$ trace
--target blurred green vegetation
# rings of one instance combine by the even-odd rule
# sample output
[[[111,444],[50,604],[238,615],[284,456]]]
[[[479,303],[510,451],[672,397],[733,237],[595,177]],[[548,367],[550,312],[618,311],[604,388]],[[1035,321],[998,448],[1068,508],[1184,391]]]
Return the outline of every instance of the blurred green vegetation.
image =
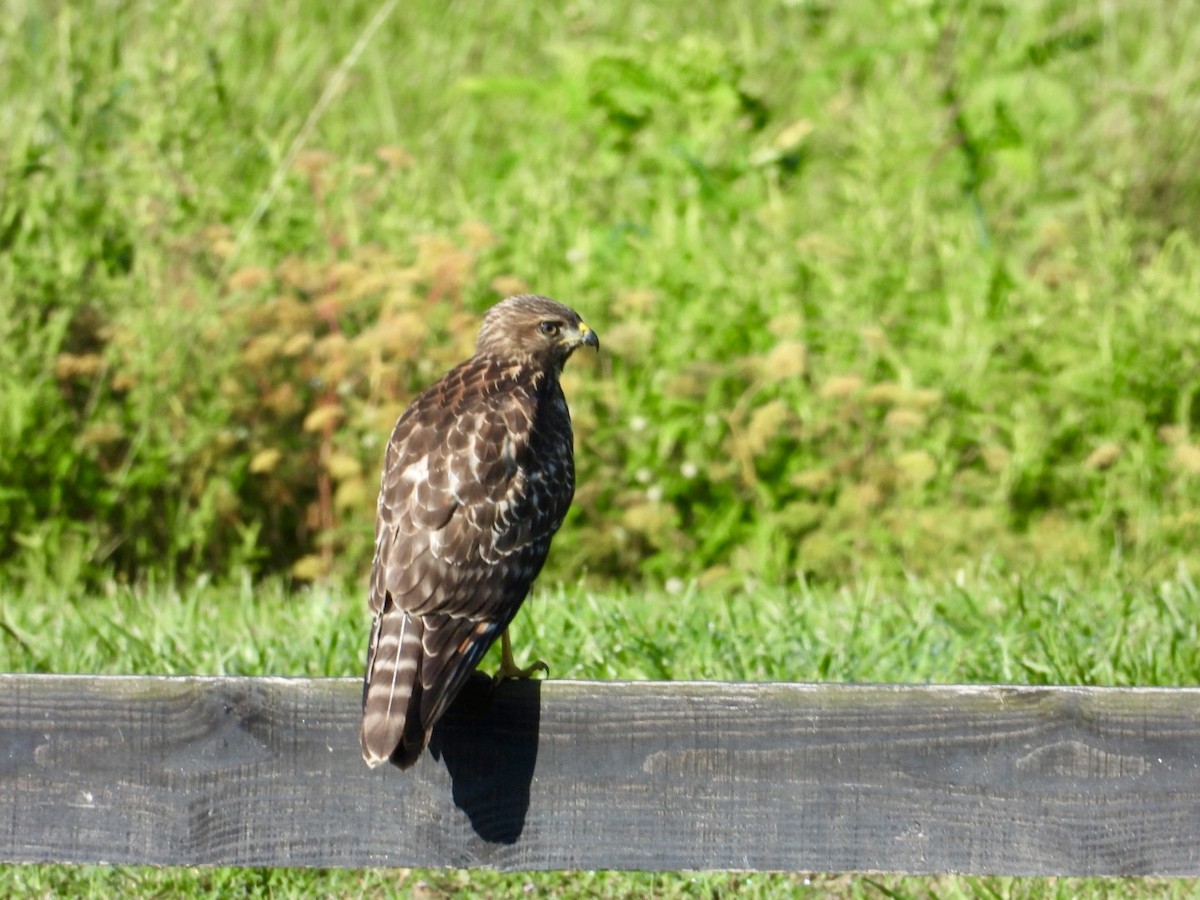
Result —
[[[349,69],[338,68],[379,4],[341,3],[334,17],[299,0],[252,12],[245,4],[12,2],[1,24],[0,108],[7,137],[0,150],[0,557],[12,572],[72,568],[83,579],[231,571],[359,578],[369,560],[371,511],[383,439],[410,397],[469,351],[481,311],[504,294],[530,288],[575,304],[603,336],[601,361],[573,360],[566,381],[579,431],[578,508],[557,542],[550,577],[621,582],[699,579],[702,584],[838,579],[880,571],[944,573],[992,552],[1016,566],[1124,558],[1157,575],[1196,558],[1200,412],[1197,109],[1196,5],[1068,3],[796,2],[672,6],[581,2],[535,11],[493,5],[400,3]],[[317,101],[336,71],[347,76],[325,105]]]

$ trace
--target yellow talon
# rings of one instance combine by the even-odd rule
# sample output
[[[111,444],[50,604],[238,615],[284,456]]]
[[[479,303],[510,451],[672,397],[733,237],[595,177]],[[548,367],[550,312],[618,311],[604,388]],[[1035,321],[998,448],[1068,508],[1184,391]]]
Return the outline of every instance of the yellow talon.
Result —
[[[548,665],[543,661],[539,660],[524,668],[518,667],[513,657],[510,639],[507,628],[502,635],[502,659],[501,664],[494,677],[494,684],[498,684],[505,680],[513,678],[527,679],[532,677],[539,670],[549,675]]]

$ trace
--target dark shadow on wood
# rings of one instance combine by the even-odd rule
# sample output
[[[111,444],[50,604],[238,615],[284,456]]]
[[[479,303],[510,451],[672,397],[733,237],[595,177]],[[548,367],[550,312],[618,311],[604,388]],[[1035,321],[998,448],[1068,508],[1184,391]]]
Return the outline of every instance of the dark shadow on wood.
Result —
[[[530,803],[530,789],[537,758],[541,703],[541,682],[533,679],[509,681],[494,687],[490,678],[477,672],[463,690],[446,716],[435,728],[430,744],[431,754],[444,761],[451,778],[453,802],[466,814],[478,837],[490,843],[511,845],[517,842],[524,829]]]

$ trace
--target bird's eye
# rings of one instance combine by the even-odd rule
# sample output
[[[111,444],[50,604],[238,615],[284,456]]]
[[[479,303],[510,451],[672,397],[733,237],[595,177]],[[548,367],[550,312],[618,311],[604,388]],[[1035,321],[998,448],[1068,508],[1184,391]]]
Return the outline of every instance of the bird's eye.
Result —
[[[538,327],[541,334],[549,336],[557,334],[560,328],[560,323],[553,321],[541,321]]]

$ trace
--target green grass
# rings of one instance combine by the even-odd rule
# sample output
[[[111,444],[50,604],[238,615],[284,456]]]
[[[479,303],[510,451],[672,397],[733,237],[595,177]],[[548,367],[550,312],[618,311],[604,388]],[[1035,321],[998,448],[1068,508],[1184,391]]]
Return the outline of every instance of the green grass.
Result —
[[[358,675],[366,624],[361,594],[382,439],[408,398],[466,352],[484,307],[523,285],[574,304],[600,334],[605,352],[570,365],[566,383],[577,427],[579,490],[539,591],[518,623],[518,644],[533,643],[558,677],[1195,684],[1200,674],[1196,572],[1200,570],[1200,166],[1200,3],[973,2],[573,2],[569,4],[386,2],[11,2],[0,25],[0,669],[23,671]],[[0,887],[21,894],[299,895],[492,893],[561,896],[1194,896],[1193,882],[837,878],[790,876],[123,870],[9,866]]]
[[[0,884],[18,895],[100,897],[127,895],[182,897],[215,897],[242,896],[275,898],[340,897],[410,897],[425,900],[463,896],[491,898],[523,897],[668,898],[746,897],[755,900],[780,897],[817,898],[939,898],[943,900],[982,898],[1075,900],[1080,897],[1101,900],[1148,896],[1182,900],[1196,896],[1197,887],[1192,881],[1151,879],[1130,880],[975,878],[949,879],[823,876],[819,875],[601,873],[597,872],[506,875],[482,872],[294,872],[283,870],[186,870],[102,869],[90,866],[72,870],[32,867],[11,871],[24,878],[7,880],[0,870]]]
[[[553,677],[575,679],[945,682],[1057,684],[1176,685],[1200,683],[1200,594],[1187,573],[1149,586],[1116,570],[1085,578],[1058,571],[1051,579],[986,568],[944,581],[869,582],[841,587],[756,587],[729,592],[689,586],[672,593],[598,591],[579,584],[536,589],[514,627],[517,646],[529,645],[550,662]],[[91,596],[50,583],[5,588],[0,597],[0,670],[28,672],[360,676],[369,619],[361,592],[339,588],[283,589],[278,582],[244,582],[131,588],[114,584]]]

